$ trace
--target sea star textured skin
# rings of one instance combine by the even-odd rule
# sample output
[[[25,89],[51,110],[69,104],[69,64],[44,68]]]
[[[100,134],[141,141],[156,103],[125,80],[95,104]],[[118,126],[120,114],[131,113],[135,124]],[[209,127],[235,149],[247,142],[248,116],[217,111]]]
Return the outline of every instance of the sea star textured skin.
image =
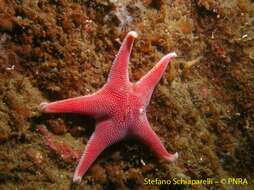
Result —
[[[42,103],[40,106],[41,111],[47,113],[76,113],[88,115],[95,117],[96,121],[96,129],[89,140],[85,150],[81,157],[77,167],[76,167],[73,179],[74,182],[80,182],[83,176],[91,165],[102,151],[109,146],[121,140],[126,137],[136,137],[151,148],[158,156],[173,162],[178,158],[178,153],[172,154],[168,153],[158,137],[150,126],[146,114],[146,109],[150,101],[154,89],[164,73],[169,62],[176,57],[176,53],[170,53],[166,55],[144,76],[137,83],[132,83],[129,81],[128,70],[128,64],[130,55],[134,40],[138,36],[136,32],[132,31],[127,34],[115,59],[111,69],[109,77],[106,84],[99,90],[93,94],[74,98],[67,99],[50,103]]]

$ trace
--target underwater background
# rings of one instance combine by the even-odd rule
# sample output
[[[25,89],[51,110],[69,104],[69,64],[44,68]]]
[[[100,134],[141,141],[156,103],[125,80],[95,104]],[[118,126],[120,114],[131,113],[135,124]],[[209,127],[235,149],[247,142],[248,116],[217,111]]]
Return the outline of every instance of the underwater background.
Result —
[[[178,190],[193,189],[254,190],[254,43],[254,0],[87,0],[0,0],[0,190],[61,189],[89,189],[93,190],[108,189],[173,189]],[[38,107],[41,102],[52,101],[89,94],[99,89],[105,83],[114,58],[125,35],[132,30],[136,31],[139,35],[134,44],[129,66],[130,80],[136,81],[149,71],[160,58],[169,52],[175,51],[179,56],[168,68],[156,89],[147,110],[147,118],[169,152],[179,152],[179,159],[173,164],[159,159],[145,146],[136,141],[127,140],[111,146],[102,153],[86,174],[80,184],[72,184],[73,173],[80,155],[95,127],[95,121],[90,117],[68,114],[48,115],[40,113]],[[220,183],[194,185],[182,184],[172,185],[145,185],[145,179],[163,179],[214,179]],[[239,179],[248,181],[242,185]],[[232,178],[236,184],[227,181]],[[220,181],[226,179],[225,185]]]

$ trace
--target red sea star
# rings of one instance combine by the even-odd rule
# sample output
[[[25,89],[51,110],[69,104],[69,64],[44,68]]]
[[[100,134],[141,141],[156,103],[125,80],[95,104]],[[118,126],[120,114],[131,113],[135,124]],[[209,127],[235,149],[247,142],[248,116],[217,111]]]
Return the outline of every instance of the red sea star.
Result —
[[[134,40],[137,36],[136,32],[132,31],[127,34],[115,59],[107,82],[103,87],[94,94],[48,103],[43,103],[39,106],[43,112],[50,113],[76,113],[94,116],[96,119],[96,128],[90,139],[75,171],[73,179],[74,182],[80,182],[82,177],[101,152],[110,145],[119,141],[126,137],[132,136],[136,137],[149,146],[158,156],[170,161],[175,161],[178,157],[178,153],[172,154],[168,153],[158,137],[150,126],[146,114],[146,107],[148,106],[151,96],[156,85],[159,81],[164,73],[169,62],[176,57],[176,53],[170,53],[166,55],[142,78],[137,83],[132,83],[129,81],[128,70],[128,62]]]

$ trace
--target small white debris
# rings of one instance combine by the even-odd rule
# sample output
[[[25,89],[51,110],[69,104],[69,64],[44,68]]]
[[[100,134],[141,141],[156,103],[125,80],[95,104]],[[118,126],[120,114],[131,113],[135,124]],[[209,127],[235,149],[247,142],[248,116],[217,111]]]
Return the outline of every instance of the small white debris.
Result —
[[[91,19],[87,19],[86,18],[85,23],[92,23],[93,21]]]
[[[237,113],[239,112],[235,113],[236,116],[241,116],[241,113]]]
[[[247,36],[249,35],[245,34],[242,36],[242,39],[249,37]]]
[[[215,39],[215,33],[214,35],[215,32],[213,30],[211,38],[214,39]]]
[[[143,160],[142,158],[140,161],[143,166],[147,165],[146,164]]]
[[[117,3],[118,0],[109,0],[110,3]]]
[[[9,71],[14,70],[15,69],[15,65],[10,66],[12,67],[7,67],[6,70]]]

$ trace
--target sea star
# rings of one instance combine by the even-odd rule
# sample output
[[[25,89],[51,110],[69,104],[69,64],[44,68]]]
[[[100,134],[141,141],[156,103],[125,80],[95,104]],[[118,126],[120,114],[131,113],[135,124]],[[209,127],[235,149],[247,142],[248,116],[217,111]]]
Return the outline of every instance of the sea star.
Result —
[[[154,89],[164,73],[169,62],[177,56],[175,52],[166,55],[144,76],[137,83],[132,83],[129,81],[128,70],[128,64],[130,55],[134,40],[139,35],[134,31],[132,31],[127,34],[115,59],[111,69],[109,77],[106,84],[99,90],[93,94],[74,98],[67,99],[50,103],[43,103],[39,106],[42,112],[51,113],[76,113],[94,116],[96,120],[96,129],[89,140],[76,168],[73,179],[74,182],[80,182],[82,177],[101,152],[110,145],[119,141],[126,137],[136,137],[149,146],[158,156],[170,161],[175,161],[178,157],[178,153],[172,154],[168,153],[158,137],[150,126],[146,114],[146,109],[150,101]]]

